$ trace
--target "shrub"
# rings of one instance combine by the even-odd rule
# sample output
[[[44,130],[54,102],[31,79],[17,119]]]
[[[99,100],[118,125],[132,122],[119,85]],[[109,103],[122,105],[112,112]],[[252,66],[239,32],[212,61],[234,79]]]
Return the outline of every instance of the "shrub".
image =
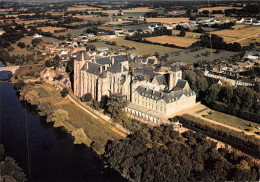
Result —
[[[89,93],[84,94],[80,99],[82,102],[87,102],[92,100],[93,98],[91,94]]]
[[[66,88],[62,88],[64,89],[60,92],[62,97],[65,98],[66,97],[68,93],[68,89]]]

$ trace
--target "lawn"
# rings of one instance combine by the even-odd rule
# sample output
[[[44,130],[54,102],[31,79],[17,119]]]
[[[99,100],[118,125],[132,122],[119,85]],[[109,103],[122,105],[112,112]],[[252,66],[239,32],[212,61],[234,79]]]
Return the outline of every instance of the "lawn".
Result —
[[[115,50],[118,49],[122,48],[118,46],[109,45],[104,42],[93,42],[88,44],[94,45],[96,48],[104,48],[113,49]],[[114,39],[110,40],[113,41],[113,40]]]
[[[163,35],[165,36],[161,36],[146,38],[146,40],[157,43],[164,44],[173,44],[177,46],[183,47],[187,47],[198,41],[198,39],[192,38],[183,37],[175,36],[169,36]]]
[[[207,48],[200,48],[199,50],[189,49],[184,50],[174,53],[170,55],[175,61],[180,61],[186,63],[195,63],[198,61],[204,61],[211,62],[211,49]],[[229,59],[236,54],[237,54],[236,52],[226,51],[222,51],[222,50],[218,53],[215,52],[217,51],[213,49],[212,52],[213,53],[212,56],[213,60],[219,60],[217,61],[224,60],[222,61],[227,60]]]
[[[259,124],[254,123],[240,118],[223,113],[215,111],[210,114],[206,115],[202,115],[206,118],[211,119],[218,122],[229,125],[235,127],[239,129],[245,130],[246,129],[250,129],[249,125],[250,125],[251,122],[251,128],[253,131],[257,131],[256,126],[259,126]]]
[[[84,31],[89,27],[84,27],[86,28],[75,29],[71,29],[73,30],[63,32],[55,33],[52,35],[58,36],[62,35],[66,36],[67,34],[71,34],[72,37],[74,37],[78,36],[83,33],[84,33]]]

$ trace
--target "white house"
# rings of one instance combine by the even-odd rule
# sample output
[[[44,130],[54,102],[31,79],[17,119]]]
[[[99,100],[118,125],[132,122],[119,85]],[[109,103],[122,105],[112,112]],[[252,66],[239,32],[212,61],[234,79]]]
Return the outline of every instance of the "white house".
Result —
[[[244,18],[240,18],[236,20],[237,25],[238,24],[241,24],[245,21]]]
[[[89,32],[88,37],[94,37],[95,36],[94,33],[90,33]]]
[[[245,24],[250,25],[254,22],[253,21],[252,19],[247,19],[245,22]]]
[[[133,21],[135,19],[133,17],[129,17],[128,16],[127,21]]]
[[[116,38],[118,36],[116,35],[107,35],[108,38]]]
[[[36,34],[32,37],[35,38],[39,38],[43,37],[43,36],[39,34]]]
[[[123,33],[123,29],[117,29],[113,32],[117,35],[120,33]]]
[[[260,26],[260,20],[256,20],[258,21],[254,21],[253,24],[255,26]]]

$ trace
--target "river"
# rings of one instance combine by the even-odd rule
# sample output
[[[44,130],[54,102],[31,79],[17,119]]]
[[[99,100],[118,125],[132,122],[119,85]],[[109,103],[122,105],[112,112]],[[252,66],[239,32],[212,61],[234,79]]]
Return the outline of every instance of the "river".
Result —
[[[117,172],[109,168],[104,168],[104,164],[96,154],[88,147],[80,145],[74,145],[72,136],[61,129],[53,128],[51,123],[45,123],[45,118],[41,117],[37,114],[36,110],[23,102],[19,101],[16,91],[11,83],[0,83],[0,143],[4,144],[6,152],[6,155],[13,157],[28,176],[30,174],[29,181],[40,181],[47,182],[51,181],[56,182],[60,181],[62,182],[66,181],[75,182],[88,181],[93,182],[126,181]],[[7,79],[7,72],[0,72],[0,79]],[[0,68],[4,65],[0,62]]]

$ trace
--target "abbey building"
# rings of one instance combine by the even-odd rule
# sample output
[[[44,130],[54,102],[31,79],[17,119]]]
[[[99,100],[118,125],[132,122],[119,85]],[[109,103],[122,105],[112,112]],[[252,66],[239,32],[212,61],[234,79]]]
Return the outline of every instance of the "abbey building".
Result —
[[[131,115],[156,124],[162,123],[164,119],[173,114],[187,108],[192,107],[196,104],[196,96],[195,92],[191,90],[187,81],[182,79],[182,72],[178,66],[163,66],[155,63],[152,58],[145,62],[130,57],[126,55],[110,55],[98,57],[92,56],[91,58],[88,52],[81,51],[74,63],[74,94],[80,97],[87,93],[91,93],[96,100],[100,101],[102,97],[106,95],[109,96],[114,93],[120,93],[126,96],[126,98],[130,103],[125,110]]]

